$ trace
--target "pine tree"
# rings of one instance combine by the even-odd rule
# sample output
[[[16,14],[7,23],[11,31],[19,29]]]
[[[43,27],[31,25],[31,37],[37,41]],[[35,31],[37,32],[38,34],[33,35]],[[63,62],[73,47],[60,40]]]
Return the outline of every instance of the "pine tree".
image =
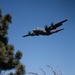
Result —
[[[23,75],[27,72],[25,72],[25,68],[24,65],[21,64],[20,60],[22,57],[22,52],[18,51],[15,53],[14,52],[14,46],[10,44],[8,44],[8,39],[7,35],[8,33],[9,25],[12,21],[10,20],[12,20],[12,16],[9,14],[7,14],[3,16],[2,14],[2,10],[0,8],[0,75],[2,74],[2,71],[6,71],[9,70],[9,71],[13,69],[15,69],[15,72],[14,73],[12,72],[7,75]]]

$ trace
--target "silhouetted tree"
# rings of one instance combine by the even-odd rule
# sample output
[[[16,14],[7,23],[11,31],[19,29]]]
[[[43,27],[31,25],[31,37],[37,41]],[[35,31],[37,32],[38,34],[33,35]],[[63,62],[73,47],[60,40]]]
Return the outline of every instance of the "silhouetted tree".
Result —
[[[15,69],[15,71],[13,74],[12,72],[9,74],[7,75],[23,75],[27,72],[25,72],[25,68],[24,65],[21,64],[20,60],[22,57],[22,52],[18,51],[15,53],[14,52],[14,46],[10,44],[8,44],[8,37],[7,36],[9,27],[9,23],[13,22],[12,21],[12,16],[9,14],[7,14],[3,16],[2,14],[2,10],[0,8],[0,75],[2,75],[2,71],[7,72],[5,71]]]

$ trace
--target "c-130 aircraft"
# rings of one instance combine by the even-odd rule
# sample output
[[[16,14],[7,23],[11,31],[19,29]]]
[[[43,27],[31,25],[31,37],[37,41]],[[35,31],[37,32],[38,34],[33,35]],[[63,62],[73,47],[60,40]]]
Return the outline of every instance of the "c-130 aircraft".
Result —
[[[31,31],[33,32],[30,32],[27,34],[21,37],[34,36],[40,36],[38,35],[49,36],[50,35],[58,32],[64,30],[64,28],[56,30],[58,29],[55,28],[57,28],[63,24],[65,22],[69,20],[66,20],[68,19],[64,20],[55,24],[52,23],[51,26],[47,26],[47,24],[44,29],[40,28],[35,28]]]

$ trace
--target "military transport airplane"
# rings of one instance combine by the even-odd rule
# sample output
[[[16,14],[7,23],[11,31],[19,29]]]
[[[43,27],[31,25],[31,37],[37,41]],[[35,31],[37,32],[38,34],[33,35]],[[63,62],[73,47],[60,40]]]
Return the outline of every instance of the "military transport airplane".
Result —
[[[54,25],[53,23],[52,25],[48,27],[48,26],[44,29],[40,28],[36,28],[31,31],[33,32],[30,32],[27,34],[21,37],[33,36],[37,36],[42,35],[46,36],[50,35],[54,33],[56,33],[60,31],[65,30],[63,28],[58,30],[56,28],[62,25],[62,23],[67,21],[68,20],[64,20]]]

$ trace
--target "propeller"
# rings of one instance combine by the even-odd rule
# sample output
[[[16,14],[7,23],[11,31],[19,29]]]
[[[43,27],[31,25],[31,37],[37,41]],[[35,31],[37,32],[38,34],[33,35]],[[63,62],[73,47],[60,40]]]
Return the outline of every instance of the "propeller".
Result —
[[[52,21],[51,26],[54,26],[54,23]]]
[[[56,28],[53,22],[52,22],[50,27],[48,28],[50,29],[53,30],[51,29],[56,29]]]
[[[48,28],[47,24],[46,26],[45,24],[45,30],[49,29]]]
[[[29,30],[28,34],[31,35],[31,32]]]

